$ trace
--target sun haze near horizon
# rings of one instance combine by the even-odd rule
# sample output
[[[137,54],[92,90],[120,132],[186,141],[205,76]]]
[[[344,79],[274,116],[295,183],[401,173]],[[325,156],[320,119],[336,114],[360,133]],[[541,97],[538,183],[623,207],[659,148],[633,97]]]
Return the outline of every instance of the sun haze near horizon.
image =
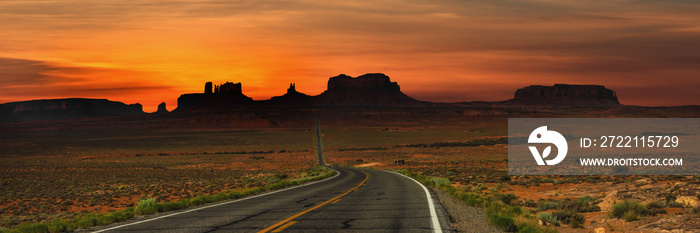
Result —
[[[0,103],[26,100],[75,97],[102,98],[129,103],[142,103],[146,112],[152,112],[160,102],[166,102],[170,110],[175,109],[179,94],[203,92],[204,83],[243,82],[243,93],[258,101],[283,94],[290,83],[296,83],[298,91],[311,95],[318,95],[325,89],[328,78],[342,73],[357,76],[367,73],[385,73],[400,85],[403,92],[417,99],[438,102],[507,100],[516,89],[529,85],[550,85],[557,83],[602,85],[616,91],[622,104],[654,106],[699,104],[700,62],[700,3],[683,1],[643,2],[609,1],[595,4],[575,1],[454,1],[442,2],[408,1],[276,1],[263,3],[243,1],[90,1],[69,0],[65,1],[0,1]]]

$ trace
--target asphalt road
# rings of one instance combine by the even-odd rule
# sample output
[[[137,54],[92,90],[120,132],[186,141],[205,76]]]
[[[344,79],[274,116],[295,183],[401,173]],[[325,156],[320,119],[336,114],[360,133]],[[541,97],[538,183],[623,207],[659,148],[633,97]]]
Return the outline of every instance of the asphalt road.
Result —
[[[163,213],[147,218],[90,229],[96,232],[338,232],[445,232],[450,231],[439,204],[429,204],[426,189],[415,181],[399,174],[383,171],[365,169],[335,168],[341,173],[332,178],[306,185],[244,199],[220,203],[174,212]],[[436,207],[431,211],[430,205]]]

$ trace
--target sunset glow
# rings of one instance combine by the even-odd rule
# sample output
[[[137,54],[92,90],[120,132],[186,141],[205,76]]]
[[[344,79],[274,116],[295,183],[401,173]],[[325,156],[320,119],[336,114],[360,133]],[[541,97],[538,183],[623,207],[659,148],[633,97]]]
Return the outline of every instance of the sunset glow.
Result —
[[[529,85],[551,85],[555,83],[604,85],[616,91],[622,104],[654,106],[700,104],[700,14],[700,3],[691,1],[607,1],[596,3],[573,1],[340,1],[146,1],[86,1],[76,0],[54,1],[22,1],[0,1],[0,103],[25,100],[74,97],[103,98],[128,103],[142,103],[146,112],[152,112],[160,102],[166,102],[169,110],[176,108],[178,95],[185,93],[203,92],[204,83],[243,82],[243,93],[258,101],[283,94],[291,81],[297,83],[297,91],[316,96],[325,90],[328,78],[342,73],[353,76],[369,73],[385,73],[398,83],[406,94],[421,100],[441,102],[507,100],[516,89]]]

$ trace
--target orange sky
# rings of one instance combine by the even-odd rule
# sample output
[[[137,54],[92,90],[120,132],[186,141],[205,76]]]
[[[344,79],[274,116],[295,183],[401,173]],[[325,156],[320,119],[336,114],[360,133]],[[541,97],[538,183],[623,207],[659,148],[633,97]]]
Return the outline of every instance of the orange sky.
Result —
[[[305,0],[273,1],[233,1],[223,0],[189,1],[176,0],[24,1],[0,1],[0,103],[33,99],[79,97],[102,98],[129,103],[142,103],[146,112],[155,111],[158,102],[166,102],[170,110],[175,109],[177,97],[182,93],[202,92],[204,83],[243,82],[243,93],[259,101],[283,94],[291,81],[297,83],[297,90],[312,95],[322,93],[329,77],[343,73],[353,76],[376,72],[385,73],[398,82],[405,93],[420,100],[448,102],[482,100],[488,101],[510,99],[517,88],[529,85],[550,85],[557,83],[604,85],[616,91],[622,104],[645,105],[671,105],[700,104],[700,3],[693,1],[603,1],[599,2],[558,0],[516,1],[467,0],[463,1],[327,1]]]

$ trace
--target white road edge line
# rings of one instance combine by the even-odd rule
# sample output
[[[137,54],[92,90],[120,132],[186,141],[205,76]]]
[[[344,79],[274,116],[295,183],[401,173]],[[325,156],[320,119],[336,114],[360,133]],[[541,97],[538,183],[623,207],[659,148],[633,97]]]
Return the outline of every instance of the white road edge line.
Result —
[[[340,171],[333,169],[332,170],[336,171],[336,175],[330,178],[311,182],[304,184],[283,189],[261,194],[234,200],[228,201],[223,202],[201,207],[185,211],[175,213],[153,218],[126,224],[113,227],[92,232],[95,233],[104,232],[124,227],[129,226],[135,225],[147,222],[169,217],[177,215],[191,212],[209,208],[228,204],[246,200],[260,197],[276,193],[290,190],[310,185],[321,182],[327,181],[335,178],[340,175]]]
[[[428,189],[421,183],[414,179],[410,177],[400,173],[391,171],[393,173],[400,175],[409,179],[415,182],[421,186],[425,192],[431,217],[431,227],[433,228],[433,232],[436,233],[442,233],[442,229],[440,224],[439,221],[433,200]]]

